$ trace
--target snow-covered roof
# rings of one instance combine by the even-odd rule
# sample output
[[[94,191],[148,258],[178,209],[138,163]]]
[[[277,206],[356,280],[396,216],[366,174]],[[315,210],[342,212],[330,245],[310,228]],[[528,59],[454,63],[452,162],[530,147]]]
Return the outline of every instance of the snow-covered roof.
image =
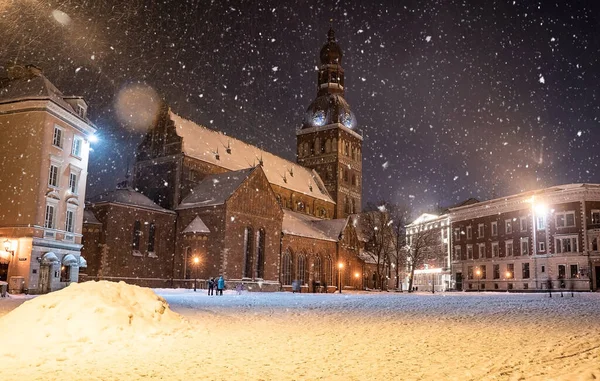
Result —
[[[184,233],[210,233],[209,229],[199,216],[196,216],[188,226],[181,232]]]
[[[283,214],[282,232],[286,234],[329,241],[338,241],[337,237],[333,238],[319,228],[315,222],[322,221],[317,218],[312,216],[295,212],[283,208]]]
[[[344,218],[342,219],[318,220],[311,223],[320,230],[326,235],[332,239],[339,240],[340,235],[341,235],[346,227],[348,222],[348,218]]]
[[[196,207],[204,207],[224,204],[229,198],[250,175],[256,168],[248,168],[240,170],[207,176],[202,180],[180,204],[176,209],[186,209]]]
[[[94,197],[89,200],[89,204],[98,204],[109,203],[129,206],[133,206],[168,213],[175,213],[163,208],[144,195],[130,188],[122,188],[120,189],[116,189],[99,195]]]
[[[232,171],[253,167],[262,162],[263,169],[270,183],[329,202],[334,203],[318,174],[314,171],[287,160],[239,140],[199,125],[170,112],[170,118],[174,122],[178,136],[183,137],[182,151],[186,155]]]
[[[66,96],[47,79],[39,68],[32,65],[12,69],[19,74],[12,78],[5,78],[0,81],[0,103],[16,102],[25,100],[44,99],[50,100],[77,117],[82,118],[65,99],[81,99],[80,97]],[[87,123],[89,120],[84,119]]]

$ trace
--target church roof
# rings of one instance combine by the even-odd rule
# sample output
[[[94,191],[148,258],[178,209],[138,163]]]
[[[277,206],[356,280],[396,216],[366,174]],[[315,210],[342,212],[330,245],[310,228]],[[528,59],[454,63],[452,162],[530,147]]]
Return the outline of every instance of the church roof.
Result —
[[[173,121],[178,135],[183,138],[182,150],[184,154],[229,170],[234,171],[253,167],[261,163],[268,181],[272,184],[322,200],[334,203],[318,174],[314,171],[287,160],[239,140],[199,125],[170,112],[170,117]]]
[[[250,175],[255,168],[247,168],[241,170],[212,175],[206,177],[194,188],[188,196],[183,199],[177,209],[186,209],[196,207],[203,207],[221,205],[225,203],[229,198],[241,185]]]
[[[169,213],[173,213],[172,211],[163,208],[144,195],[130,188],[123,188],[121,189],[116,189],[99,195],[94,197],[89,200],[89,204],[96,204],[109,203],[121,205],[131,206],[154,210]]]
[[[310,215],[299,213],[284,209],[284,214],[282,228],[282,232],[286,234],[337,242],[340,238],[340,236],[347,224],[348,218],[328,220],[323,220]]]
[[[85,209],[84,210],[83,223],[86,224],[97,224],[101,225],[101,224],[97,218],[95,216],[91,210]]]
[[[210,233],[210,230],[198,215],[190,223],[182,232],[183,233]]]

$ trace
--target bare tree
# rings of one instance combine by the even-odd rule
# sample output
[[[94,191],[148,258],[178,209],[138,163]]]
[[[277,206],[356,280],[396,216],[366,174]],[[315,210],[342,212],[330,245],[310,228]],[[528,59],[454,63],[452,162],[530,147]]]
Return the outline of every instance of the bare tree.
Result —
[[[424,265],[426,261],[437,258],[444,253],[439,229],[428,229],[424,226],[418,226],[418,227],[411,229],[411,233],[407,235],[407,244],[405,252],[406,258],[405,257],[406,263],[410,272],[408,291],[412,293],[412,288],[414,276],[414,271]]]
[[[382,202],[376,205],[369,204],[366,211],[360,215],[361,224],[361,228],[367,240],[365,244],[366,253],[371,256],[376,263],[376,270],[377,286],[383,289],[383,283],[386,266],[389,266],[391,262],[390,257],[393,247],[393,234],[391,214],[390,212],[391,208],[390,204],[386,202]]]
[[[401,273],[401,269],[405,268],[407,255],[406,254],[406,229],[405,227],[408,223],[408,219],[410,215],[409,209],[403,205],[396,204],[391,206],[390,212],[392,220],[391,228],[393,252],[393,259],[395,275],[395,289],[400,289],[401,287],[400,277]]]

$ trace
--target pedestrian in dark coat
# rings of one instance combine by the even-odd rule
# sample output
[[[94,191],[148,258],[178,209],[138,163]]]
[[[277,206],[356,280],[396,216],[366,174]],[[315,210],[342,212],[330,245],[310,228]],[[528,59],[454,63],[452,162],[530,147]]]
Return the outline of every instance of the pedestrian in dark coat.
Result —
[[[546,282],[548,291],[549,293],[549,297],[552,297],[552,289],[553,287],[552,282],[552,278],[549,276]]]
[[[208,282],[208,295],[213,295],[214,293],[215,282],[214,278],[210,278]]]
[[[223,295],[223,290],[225,286],[225,282],[223,276],[220,276],[217,282],[217,295]]]

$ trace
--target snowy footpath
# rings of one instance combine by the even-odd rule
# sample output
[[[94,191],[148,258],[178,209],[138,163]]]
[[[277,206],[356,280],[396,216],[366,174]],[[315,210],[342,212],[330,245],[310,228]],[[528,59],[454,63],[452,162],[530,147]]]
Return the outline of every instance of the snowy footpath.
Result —
[[[229,290],[224,296],[209,296],[202,291],[158,289],[154,291],[122,284],[88,282],[76,287],[34,298],[0,299],[0,380],[395,380],[600,380],[600,294],[555,295],[551,298],[544,294],[470,293],[426,294],[371,293],[349,294],[237,293]]]

